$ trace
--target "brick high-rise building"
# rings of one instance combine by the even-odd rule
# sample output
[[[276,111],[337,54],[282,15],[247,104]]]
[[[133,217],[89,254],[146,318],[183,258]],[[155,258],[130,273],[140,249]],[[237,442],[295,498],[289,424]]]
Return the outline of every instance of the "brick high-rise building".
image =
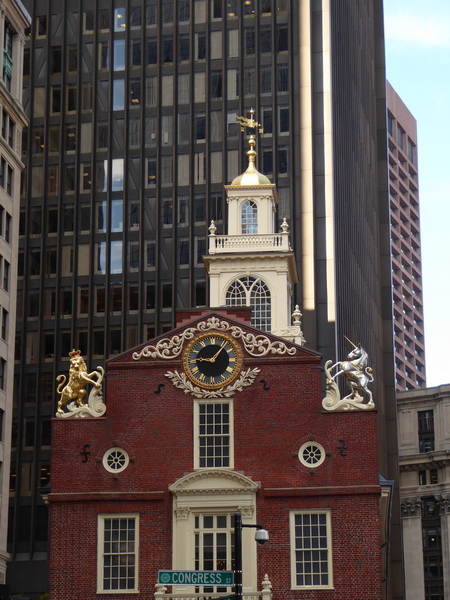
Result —
[[[25,104],[31,120],[26,147],[27,178],[23,185],[17,350],[14,472],[16,477],[11,493],[11,590],[26,593],[46,591],[47,509],[38,489],[50,484],[50,420],[55,411],[55,377],[66,370],[68,350],[80,348],[90,364],[102,364],[107,358],[173,328],[176,308],[210,305],[202,256],[206,253],[209,221],[214,220],[218,236],[227,230],[224,188],[243,168],[246,156],[235,115],[247,115],[252,106],[265,131],[258,136],[258,168],[277,185],[279,203],[276,232],[286,216],[297,261],[298,283],[292,283],[293,301],[303,313],[303,331],[309,347],[332,359],[342,358],[349,349],[343,335],[367,347],[376,376],[373,392],[377,399],[380,472],[390,480],[397,477],[392,318],[382,0],[344,5],[326,0],[318,4],[293,0],[122,0],[65,0],[26,0],[33,19],[25,72]],[[401,556],[394,543],[393,562]],[[392,577],[401,588],[401,574]]]
[[[415,119],[388,81],[387,88],[389,167],[389,182],[394,308],[395,359],[396,371],[396,388],[400,391],[426,387],[426,376],[421,258],[418,174],[417,125]]]

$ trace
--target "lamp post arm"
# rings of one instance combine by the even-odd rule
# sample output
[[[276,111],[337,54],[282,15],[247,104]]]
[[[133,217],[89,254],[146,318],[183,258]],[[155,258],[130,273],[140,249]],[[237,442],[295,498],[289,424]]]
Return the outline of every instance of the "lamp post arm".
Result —
[[[241,513],[234,513],[234,543],[235,561],[234,578],[235,576],[234,590],[235,600],[242,600],[243,591],[242,568],[242,530],[244,527],[249,528],[255,528],[258,530],[264,529],[262,525],[258,524],[242,524],[242,517]]]

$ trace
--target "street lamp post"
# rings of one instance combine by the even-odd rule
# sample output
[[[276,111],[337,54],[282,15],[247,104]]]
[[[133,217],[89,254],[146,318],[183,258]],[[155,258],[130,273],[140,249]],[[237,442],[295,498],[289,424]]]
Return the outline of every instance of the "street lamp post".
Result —
[[[256,528],[257,530],[255,535],[255,539],[258,543],[263,544],[269,539],[269,535],[262,525],[256,524],[242,524],[242,515],[239,513],[234,513],[234,555],[235,561],[234,578],[234,592],[235,600],[242,600],[242,593],[243,589],[242,578],[242,528],[246,527],[251,528]]]

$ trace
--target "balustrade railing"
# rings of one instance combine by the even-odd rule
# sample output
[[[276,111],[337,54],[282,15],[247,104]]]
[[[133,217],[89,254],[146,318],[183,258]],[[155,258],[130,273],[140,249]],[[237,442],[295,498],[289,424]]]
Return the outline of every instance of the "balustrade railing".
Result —
[[[288,233],[277,233],[275,234],[245,235],[217,236],[213,235],[209,236],[209,254],[235,252],[241,250],[247,251],[252,249],[272,251],[290,251]]]

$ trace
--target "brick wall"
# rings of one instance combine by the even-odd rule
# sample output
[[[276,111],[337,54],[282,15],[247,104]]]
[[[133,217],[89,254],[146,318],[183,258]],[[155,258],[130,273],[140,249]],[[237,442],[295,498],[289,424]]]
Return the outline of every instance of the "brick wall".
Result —
[[[322,408],[320,356],[300,348],[295,357],[284,355],[261,359],[252,358],[244,353],[244,368],[259,367],[260,373],[255,384],[234,395],[234,443],[235,469],[261,485],[257,495],[258,520],[270,531],[270,542],[258,550],[259,582],[268,572],[276,598],[370,600],[381,599],[379,498],[375,412],[325,413]],[[172,499],[167,487],[193,469],[193,397],[174,387],[165,374],[169,370],[182,370],[181,359],[167,361],[144,359],[133,361],[128,353],[109,361],[107,369],[106,416],[98,419],[53,419],[52,460],[50,585],[52,600],[96,599],[97,515],[108,513],[136,513],[140,515],[140,541],[139,598],[151,598],[159,569],[172,568]],[[290,591],[289,510],[330,508],[332,516],[334,590]],[[313,439],[324,447],[328,457],[320,467],[311,470],[300,463],[297,455],[300,445]],[[130,465],[125,471],[113,476],[102,465],[103,453],[115,446],[123,448],[130,455]],[[103,599],[129,597],[130,594],[102,594]],[[85,443],[90,454],[86,463],[81,453]],[[341,439],[346,443],[345,457],[340,454]],[[165,386],[155,393],[161,383]]]

